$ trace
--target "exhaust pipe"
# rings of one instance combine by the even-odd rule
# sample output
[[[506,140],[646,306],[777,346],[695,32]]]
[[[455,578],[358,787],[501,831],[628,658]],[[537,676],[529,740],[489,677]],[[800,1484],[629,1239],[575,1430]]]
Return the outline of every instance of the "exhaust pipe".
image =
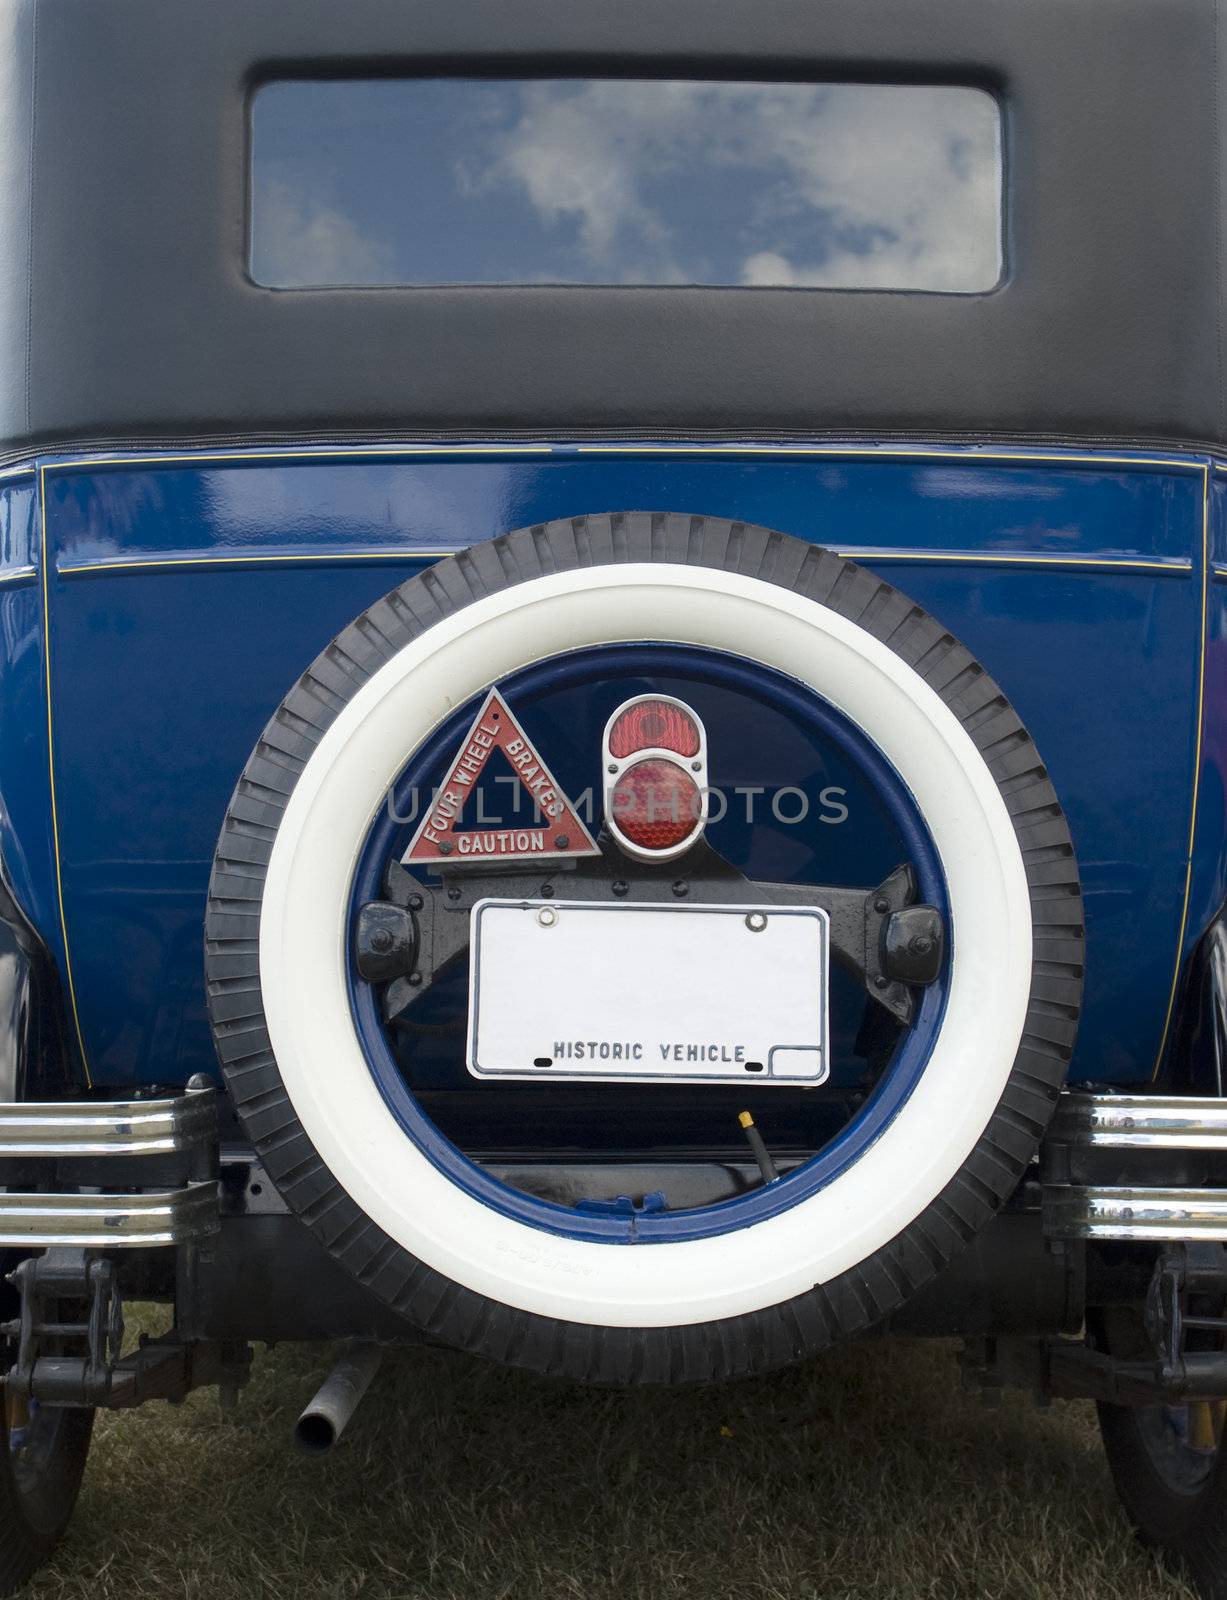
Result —
[[[345,1428],[382,1362],[383,1352],[375,1343],[359,1343],[351,1346],[342,1354],[314,1397],[301,1414],[295,1426],[295,1441],[299,1449],[310,1455],[323,1454],[332,1448]]]

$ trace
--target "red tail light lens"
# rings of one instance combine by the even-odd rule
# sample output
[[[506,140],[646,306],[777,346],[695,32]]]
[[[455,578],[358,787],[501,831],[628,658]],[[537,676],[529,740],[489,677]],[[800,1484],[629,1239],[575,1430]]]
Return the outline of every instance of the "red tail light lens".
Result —
[[[666,701],[647,698],[630,705],[615,721],[609,733],[608,744],[610,754],[619,761],[640,750],[651,748],[667,749],[685,757],[694,757],[700,749],[700,733],[695,721],[683,708]]]
[[[688,706],[667,696],[647,694],[625,701],[612,714],[606,726],[602,748],[605,813],[610,836],[626,855],[643,860],[666,861],[686,853],[701,835],[706,822],[705,801],[707,779],[706,738],[700,719]]]
[[[680,844],[694,832],[702,815],[702,794],[690,775],[672,762],[648,758],[629,767],[617,781],[610,796],[613,818],[622,834],[633,844],[644,850],[667,850]]]

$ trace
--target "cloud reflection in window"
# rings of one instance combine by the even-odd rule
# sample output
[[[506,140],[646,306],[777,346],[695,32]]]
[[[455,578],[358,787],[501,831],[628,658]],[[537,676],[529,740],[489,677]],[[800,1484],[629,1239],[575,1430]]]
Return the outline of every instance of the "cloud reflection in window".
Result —
[[[1001,275],[1001,157],[998,106],[980,90],[940,86],[756,84],[653,80],[415,80],[274,83],[261,90],[254,105],[252,271],[257,282],[276,287],[370,286],[433,283],[691,284],[981,291],[994,287]]]

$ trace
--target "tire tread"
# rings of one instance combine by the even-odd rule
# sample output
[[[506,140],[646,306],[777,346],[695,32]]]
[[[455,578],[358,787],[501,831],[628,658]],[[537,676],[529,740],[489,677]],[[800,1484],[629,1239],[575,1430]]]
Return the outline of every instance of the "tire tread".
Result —
[[[207,993],[219,1057],[239,1117],[276,1188],[340,1263],[420,1330],[508,1364],[591,1382],[634,1384],[720,1380],[777,1367],[880,1322],[932,1279],[1013,1194],[1047,1127],[1072,1049],[1084,968],[1081,892],[1069,829],[1036,747],[1000,687],[949,631],[895,587],[828,549],[755,525],[687,514],[634,512],[578,516],[502,535],[431,567],[381,599],[322,652],[273,714],[237,786],[221,830],[205,922]],[[1034,946],[1031,996],[1016,1062],[994,1117],[961,1171],[909,1226],[861,1265],[778,1306],[696,1327],[617,1329],[566,1323],[483,1300],[414,1259],[363,1214],[328,1171],[301,1130],[278,1074],[259,1004],[258,911],[272,839],[290,793],[323,733],[348,699],[383,663],[440,619],[487,595],[544,574],[602,565],[663,560],[740,572],[795,592],[855,622],[915,669],[970,733],[1005,800],[1022,852],[1032,901]]]

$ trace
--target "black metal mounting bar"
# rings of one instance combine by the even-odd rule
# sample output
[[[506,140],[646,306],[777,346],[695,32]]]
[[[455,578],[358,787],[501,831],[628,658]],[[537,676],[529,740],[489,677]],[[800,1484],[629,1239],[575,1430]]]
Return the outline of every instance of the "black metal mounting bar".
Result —
[[[19,1316],[0,1330],[16,1347],[16,1359],[4,1378],[8,1393],[54,1406],[128,1409],[152,1399],[181,1400],[193,1389],[217,1383],[226,1397],[233,1397],[248,1377],[251,1349],[242,1341],[212,1341],[191,1337],[182,1281],[178,1287],[179,1327],[157,1340],[142,1337],[136,1350],[122,1356],[124,1321],[115,1261],[88,1249],[56,1247],[22,1260],[9,1277],[20,1296]],[[195,1251],[187,1251],[186,1269],[194,1275]]]
[[[916,904],[917,885],[911,867],[900,866],[874,889],[758,882],[745,877],[702,841],[684,859],[657,867],[628,862],[603,838],[601,856],[572,863],[551,863],[539,869],[448,868],[437,886],[424,884],[393,860],[385,873],[384,899],[366,904],[358,915],[355,962],[362,978],[387,985],[382,1007],[387,1020],[403,1014],[468,950],[471,908],[482,898],[538,900],[556,898],[656,903],[818,906],[829,914],[832,955],[863,983],[869,996],[904,1025],[913,1019],[916,987],[934,982],[940,971],[946,942],[942,917],[935,907]]]
[[[1156,1258],[1144,1306],[1144,1323],[1153,1351],[1152,1357],[1116,1357],[1086,1341],[1064,1338],[992,1337],[970,1340],[960,1361],[967,1381],[989,1393],[1011,1386],[1029,1390],[1038,1398],[1082,1398],[1130,1407],[1227,1399],[1227,1247],[1213,1243],[1178,1243],[1166,1246]]]

